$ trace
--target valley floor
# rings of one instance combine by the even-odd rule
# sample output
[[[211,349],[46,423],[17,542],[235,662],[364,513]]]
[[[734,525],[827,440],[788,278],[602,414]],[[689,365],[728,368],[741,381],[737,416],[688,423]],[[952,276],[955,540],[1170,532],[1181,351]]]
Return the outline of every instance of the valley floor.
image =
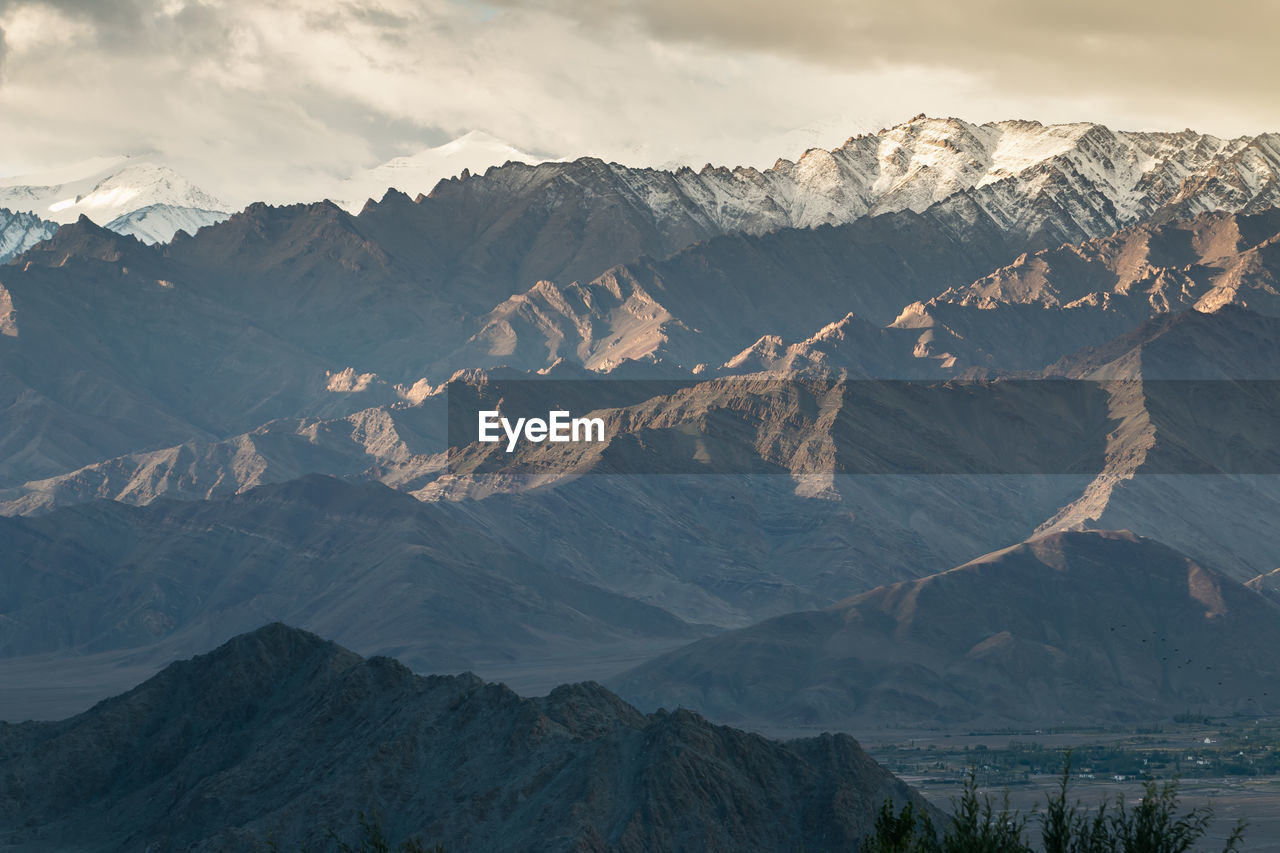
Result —
[[[1236,821],[1242,818],[1247,821],[1244,849],[1253,853],[1278,853],[1280,849],[1280,775],[1245,780],[1209,779],[1186,779],[1181,787],[1184,808],[1208,805],[1213,806],[1215,818],[1203,842],[1205,850],[1220,850]],[[1101,780],[1083,780],[1072,788],[1078,799],[1087,804],[1122,792],[1128,802],[1135,802],[1143,797],[1141,781],[1116,782]],[[1010,788],[1010,805],[1026,813],[1037,805],[1043,806],[1046,796],[1058,782],[1052,775],[1043,775],[1027,785]],[[922,780],[906,775],[903,780],[916,787],[930,802],[944,810],[949,810],[953,799],[961,790],[960,782],[922,784]],[[1033,838],[1039,830],[1033,819],[1030,824]],[[1004,789],[994,789],[990,791],[998,798]]]
[[[1210,805],[1215,814],[1204,849],[1218,849],[1238,819],[1248,821],[1244,849],[1258,853],[1280,852],[1280,718],[1226,718],[1172,723],[1165,721],[1125,729],[1003,732],[882,730],[854,733],[869,754],[948,813],[953,798],[961,792],[964,774],[972,767],[983,790],[999,800],[1007,790],[1012,806],[1028,815],[1060,782],[1057,763],[1064,749],[1073,750],[1072,797],[1089,806],[1122,793],[1131,804],[1143,797],[1142,774],[1148,772],[1161,781],[1179,777],[1183,809]],[[772,730],[771,736],[807,736],[813,732]],[[1039,832],[1035,816],[1028,821],[1032,836]]]

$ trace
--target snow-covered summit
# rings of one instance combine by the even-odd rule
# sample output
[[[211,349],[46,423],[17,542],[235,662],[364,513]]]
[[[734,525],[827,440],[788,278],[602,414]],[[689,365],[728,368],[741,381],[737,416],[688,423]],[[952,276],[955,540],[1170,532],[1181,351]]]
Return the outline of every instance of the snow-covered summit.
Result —
[[[351,212],[358,212],[369,198],[380,199],[390,187],[412,196],[429,193],[438,181],[458,175],[465,170],[478,174],[489,167],[509,162],[535,163],[543,159],[523,151],[482,131],[472,131],[447,143],[410,155],[395,158],[375,167],[356,173],[342,182],[335,192],[335,202]]]
[[[174,212],[176,220],[191,219],[183,211],[201,211],[220,214],[229,208],[226,204],[165,165],[123,157],[100,157],[52,170],[0,178],[0,206],[16,211],[27,211],[48,220],[63,224],[73,222],[82,214],[100,224],[112,223],[145,208],[166,209]],[[152,242],[171,238],[173,232],[160,228],[139,235]]]
[[[193,236],[200,228],[218,223],[229,218],[229,214],[222,211],[162,204],[153,204],[127,213],[107,223],[105,227],[117,233],[135,237],[145,243],[152,244],[170,242],[179,230]]]

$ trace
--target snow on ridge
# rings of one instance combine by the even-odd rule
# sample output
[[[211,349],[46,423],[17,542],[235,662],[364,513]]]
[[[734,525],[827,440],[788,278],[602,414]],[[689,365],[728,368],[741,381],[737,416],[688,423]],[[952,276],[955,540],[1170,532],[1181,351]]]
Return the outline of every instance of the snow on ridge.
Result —
[[[91,159],[59,169],[0,179],[0,206],[31,213],[62,224],[73,222],[82,214],[99,223],[110,222],[140,209],[157,205],[222,212],[227,206],[219,199],[195,185],[167,166],[125,157]]]
[[[694,225],[708,233],[738,231],[757,234],[782,228],[843,224],[864,216],[908,210],[919,212],[964,192],[971,200],[957,215],[973,217],[984,211],[1005,227],[1035,217],[1036,199],[1069,211],[1080,231],[1092,236],[1124,226],[1168,204],[1190,212],[1279,203],[1280,147],[1274,135],[1226,140],[1193,132],[1120,132],[1095,123],[1046,124],[1021,119],[975,124],[955,118],[920,117],[874,133],[855,135],[833,149],[810,148],[794,161],[780,159],[770,168],[637,169],[592,159],[587,166],[613,174],[609,180],[652,214],[659,227]],[[179,228],[189,232],[215,221],[228,206],[163,165],[110,156],[36,174],[0,178],[0,207],[29,211],[58,222],[72,222],[81,214],[150,242],[168,241]],[[412,195],[429,192],[439,180],[468,170],[476,174],[509,161],[536,163],[539,159],[483,132],[474,131],[445,144],[387,162],[343,180],[332,196],[345,209],[356,213],[368,198],[381,198],[390,186]],[[544,169],[515,168],[493,171],[488,178],[507,191],[518,192],[547,178]],[[583,165],[559,164],[560,174]]]
[[[192,207],[182,207],[165,204],[153,204],[118,217],[104,226],[110,230],[128,236],[134,236],[146,244],[170,243],[179,230],[193,236],[200,228],[226,220],[231,215],[225,212]]]
[[[51,237],[58,228],[57,224],[40,218],[28,212],[15,212],[0,207],[0,263],[4,263],[39,242]]]
[[[1008,121],[996,123],[995,144],[991,152],[990,168],[978,186],[1018,173],[1039,163],[1068,152],[1093,125],[1085,123],[1062,125],[1040,125],[1030,132],[1019,122]]]
[[[1192,187],[1197,196],[1185,202],[1188,207],[1238,209],[1271,191],[1268,182],[1280,174],[1280,149],[1270,137],[1227,141],[1189,131],[1173,133],[1125,133],[1090,122],[1048,125],[1033,121],[1012,120],[976,125],[959,119],[919,117],[876,133],[856,136],[833,150],[810,148],[794,162],[782,158],[764,172],[708,167],[696,172],[687,169],[650,175],[646,170],[616,169],[631,176],[625,182],[642,199],[646,194],[635,184],[654,181],[651,207],[658,217],[683,216],[714,223],[724,229],[760,233],[782,227],[807,227],[845,223],[863,216],[907,210],[918,212],[960,193],[970,193],[975,205],[1006,226],[1022,218],[1040,196],[1057,206],[1072,192],[1082,201],[1075,226],[1089,236],[1107,233],[1165,205],[1181,202],[1180,193],[1213,170],[1230,172],[1233,186]],[[670,179],[675,186],[657,188],[656,181]]]

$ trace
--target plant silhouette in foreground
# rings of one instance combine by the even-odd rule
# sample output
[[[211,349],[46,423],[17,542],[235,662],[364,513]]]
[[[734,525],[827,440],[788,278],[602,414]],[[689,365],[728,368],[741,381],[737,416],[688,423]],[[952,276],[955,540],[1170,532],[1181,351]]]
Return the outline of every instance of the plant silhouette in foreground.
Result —
[[[988,794],[979,794],[973,771],[967,775],[962,793],[953,802],[952,814],[940,838],[928,813],[909,803],[899,812],[887,801],[877,816],[874,832],[863,844],[862,853],[1034,853],[1037,849],[1047,853],[1191,853],[1206,834],[1214,815],[1211,807],[1203,806],[1180,812],[1177,781],[1159,784],[1151,778],[1144,782],[1144,796],[1136,805],[1129,805],[1121,793],[1113,799],[1104,798],[1094,810],[1068,800],[1071,758],[1067,752],[1059,787],[1048,795],[1041,820],[1041,847],[1033,847],[1026,839],[1027,818],[1009,806],[1007,793],[998,807]],[[1243,842],[1244,822],[1237,823],[1222,848],[1222,853],[1237,851]]]

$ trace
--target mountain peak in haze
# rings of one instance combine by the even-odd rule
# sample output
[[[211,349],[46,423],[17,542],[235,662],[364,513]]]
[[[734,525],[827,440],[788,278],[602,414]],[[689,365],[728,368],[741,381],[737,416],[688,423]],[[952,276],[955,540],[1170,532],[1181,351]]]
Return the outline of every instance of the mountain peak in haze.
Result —
[[[166,242],[180,229],[190,232],[225,218],[228,205],[164,164],[128,157],[97,157],[59,168],[0,179],[0,206],[16,211],[27,211],[56,223],[67,224],[85,216],[120,233],[136,236],[147,243]]]
[[[335,192],[335,199],[339,205],[354,213],[359,211],[368,199],[382,199],[388,189],[398,190],[412,197],[430,192],[440,180],[456,176],[466,171],[473,174],[483,173],[489,166],[498,166],[508,162],[538,163],[545,159],[523,151],[485,132],[474,130],[449,142],[413,154],[395,158],[375,167],[358,172],[345,180]]]

